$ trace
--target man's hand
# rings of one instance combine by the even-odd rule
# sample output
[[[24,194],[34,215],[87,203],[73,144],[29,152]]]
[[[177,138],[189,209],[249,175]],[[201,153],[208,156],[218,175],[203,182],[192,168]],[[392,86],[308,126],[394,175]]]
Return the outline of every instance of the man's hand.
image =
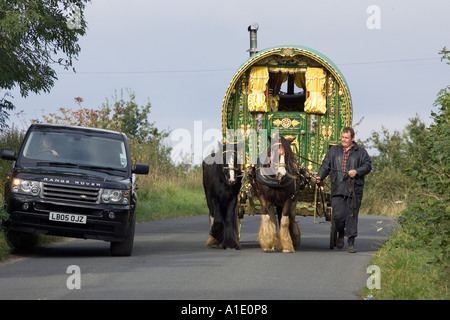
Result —
[[[348,171],[348,175],[352,178],[353,178],[357,175],[357,171],[353,169]]]

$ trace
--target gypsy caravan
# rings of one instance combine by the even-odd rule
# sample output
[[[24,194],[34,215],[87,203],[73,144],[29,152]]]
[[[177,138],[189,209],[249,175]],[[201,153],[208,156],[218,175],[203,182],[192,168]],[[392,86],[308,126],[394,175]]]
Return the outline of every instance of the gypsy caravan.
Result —
[[[247,177],[258,161],[258,156],[268,148],[270,138],[276,134],[292,141],[290,145],[299,165],[312,175],[310,180],[317,172],[324,157],[330,147],[340,142],[340,134],[343,128],[352,124],[352,102],[348,86],[341,72],[331,60],[320,52],[298,45],[287,45],[268,48],[260,51],[256,50],[256,38],[257,26],[250,26],[250,57],[235,73],[228,86],[222,103],[222,131],[224,143],[242,142],[243,149],[240,155],[241,170],[244,174],[238,202],[238,216],[243,219],[243,214],[259,214],[261,209],[254,195],[254,187]],[[325,217],[327,221],[331,220],[330,196],[328,192],[314,183],[310,184],[299,193],[295,207],[295,214]],[[333,247],[333,231],[329,247]]]

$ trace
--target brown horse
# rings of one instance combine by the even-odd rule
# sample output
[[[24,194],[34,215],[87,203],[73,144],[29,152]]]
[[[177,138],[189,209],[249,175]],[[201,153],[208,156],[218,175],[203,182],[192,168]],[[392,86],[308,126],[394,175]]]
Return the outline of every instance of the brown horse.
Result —
[[[261,155],[254,176],[254,185],[255,193],[260,202],[262,209],[262,217],[260,229],[258,235],[258,240],[261,246],[264,251],[272,251],[277,249],[283,252],[295,252],[295,248],[299,246],[301,237],[300,230],[295,220],[295,205],[298,193],[308,182],[306,170],[299,166],[292,151],[291,146],[292,141],[280,136],[279,139],[271,139],[271,147],[267,149],[267,152]],[[280,226],[280,230],[278,235],[275,214],[273,208],[275,208]]]

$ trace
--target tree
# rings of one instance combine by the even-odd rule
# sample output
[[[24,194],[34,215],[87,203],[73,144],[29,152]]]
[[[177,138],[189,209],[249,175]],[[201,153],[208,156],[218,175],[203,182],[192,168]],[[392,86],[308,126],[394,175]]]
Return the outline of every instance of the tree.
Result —
[[[134,162],[142,162],[151,164],[150,175],[154,178],[175,169],[170,157],[171,149],[163,140],[168,137],[169,132],[165,130],[160,130],[156,127],[154,122],[149,122],[151,105],[149,102],[141,106],[136,103],[134,92],[127,88],[129,98],[125,100],[123,90],[120,91],[120,97],[116,91],[111,104],[108,99],[101,107],[91,109],[82,107],[83,100],[80,96],[74,99],[79,108],[59,108],[57,112],[42,116],[42,120],[36,119],[31,120],[32,123],[47,123],[71,125],[77,125],[112,130],[125,133],[129,139],[129,143]]]
[[[155,140],[159,141],[167,137],[168,133],[164,131],[159,131],[155,126],[155,124],[148,121],[150,113],[151,105],[149,101],[145,106],[138,106],[135,100],[135,94],[129,89],[126,90],[130,98],[125,102],[123,95],[123,90],[121,90],[120,99],[117,95],[117,92],[115,93],[113,106],[108,102],[104,103],[100,109],[102,115],[99,119],[99,123],[104,127],[122,132],[124,132],[130,138],[135,140],[139,143]]]
[[[423,186],[424,194],[418,199],[428,197],[426,203],[432,205],[435,203],[439,203],[448,216],[450,212],[450,198],[448,192],[448,187],[450,183],[450,85],[439,91],[434,106],[438,107],[438,111],[431,113],[433,121],[429,129],[429,138],[426,145],[427,152],[420,162],[422,169],[416,176],[417,183]],[[442,57],[441,61],[446,60],[448,65],[450,65],[450,52],[444,47],[440,53]]]
[[[80,47],[77,43],[80,36],[85,35],[86,25],[83,14],[87,0],[0,0],[0,129],[7,127],[6,121],[9,117],[9,111],[14,110],[14,104],[9,100],[13,97],[10,91],[18,86],[22,97],[26,97],[31,92],[35,93],[44,92],[48,93],[57,79],[57,75],[52,66],[59,65],[66,69],[71,68],[79,53]]]
[[[136,97],[134,92],[129,89],[127,91],[129,98],[126,100],[122,89],[119,98],[116,91],[113,97],[114,102],[111,104],[107,98],[101,107],[90,109],[82,106],[83,98],[79,97],[74,98],[75,102],[78,106],[78,111],[71,108],[59,108],[57,113],[52,113],[42,116],[43,120],[35,119],[30,120],[34,123],[39,123],[43,122],[57,124],[76,125],[99,128],[117,131],[125,133],[129,139],[134,140],[139,143],[155,141],[157,143],[168,137],[169,132],[156,128],[155,123],[149,122],[151,105],[149,101],[145,106],[140,106],[135,102]]]
[[[410,123],[406,127],[404,134],[405,144],[405,151],[408,157],[407,162],[405,169],[409,171],[419,171],[422,167],[422,163],[424,163],[428,154],[428,143],[430,136],[429,128],[427,128],[425,123],[420,120],[418,116],[414,118],[410,119]]]
[[[374,171],[379,172],[386,168],[392,168],[396,170],[402,170],[404,166],[407,156],[405,153],[405,142],[404,135],[395,129],[392,135],[386,127],[382,127],[382,133],[372,131],[371,136],[365,143],[369,142],[368,147],[377,150],[379,154],[371,156],[373,164]]]
[[[441,61],[448,60],[446,63],[449,65],[450,65],[450,51],[445,47],[438,53],[442,55],[441,60]]]

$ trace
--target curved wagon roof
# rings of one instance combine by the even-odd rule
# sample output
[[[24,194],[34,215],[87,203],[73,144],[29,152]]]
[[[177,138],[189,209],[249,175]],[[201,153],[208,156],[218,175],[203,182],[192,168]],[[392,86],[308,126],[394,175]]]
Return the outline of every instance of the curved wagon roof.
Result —
[[[338,84],[342,91],[338,95],[342,95],[346,98],[347,104],[347,111],[349,115],[349,122],[351,122],[352,114],[352,101],[348,85],[343,75],[337,66],[333,62],[333,61],[323,54],[307,47],[296,45],[281,45],[264,49],[253,55],[244,63],[239,68],[230,82],[225,94],[222,105],[222,124],[223,130],[226,130],[227,118],[227,112],[228,102],[231,96],[234,94],[235,86],[239,79],[253,66],[259,64],[262,60],[271,56],[288,57],[293,57],[298,55],[306,57],[310,59],[325,68],[328,73],[332,75]]]

